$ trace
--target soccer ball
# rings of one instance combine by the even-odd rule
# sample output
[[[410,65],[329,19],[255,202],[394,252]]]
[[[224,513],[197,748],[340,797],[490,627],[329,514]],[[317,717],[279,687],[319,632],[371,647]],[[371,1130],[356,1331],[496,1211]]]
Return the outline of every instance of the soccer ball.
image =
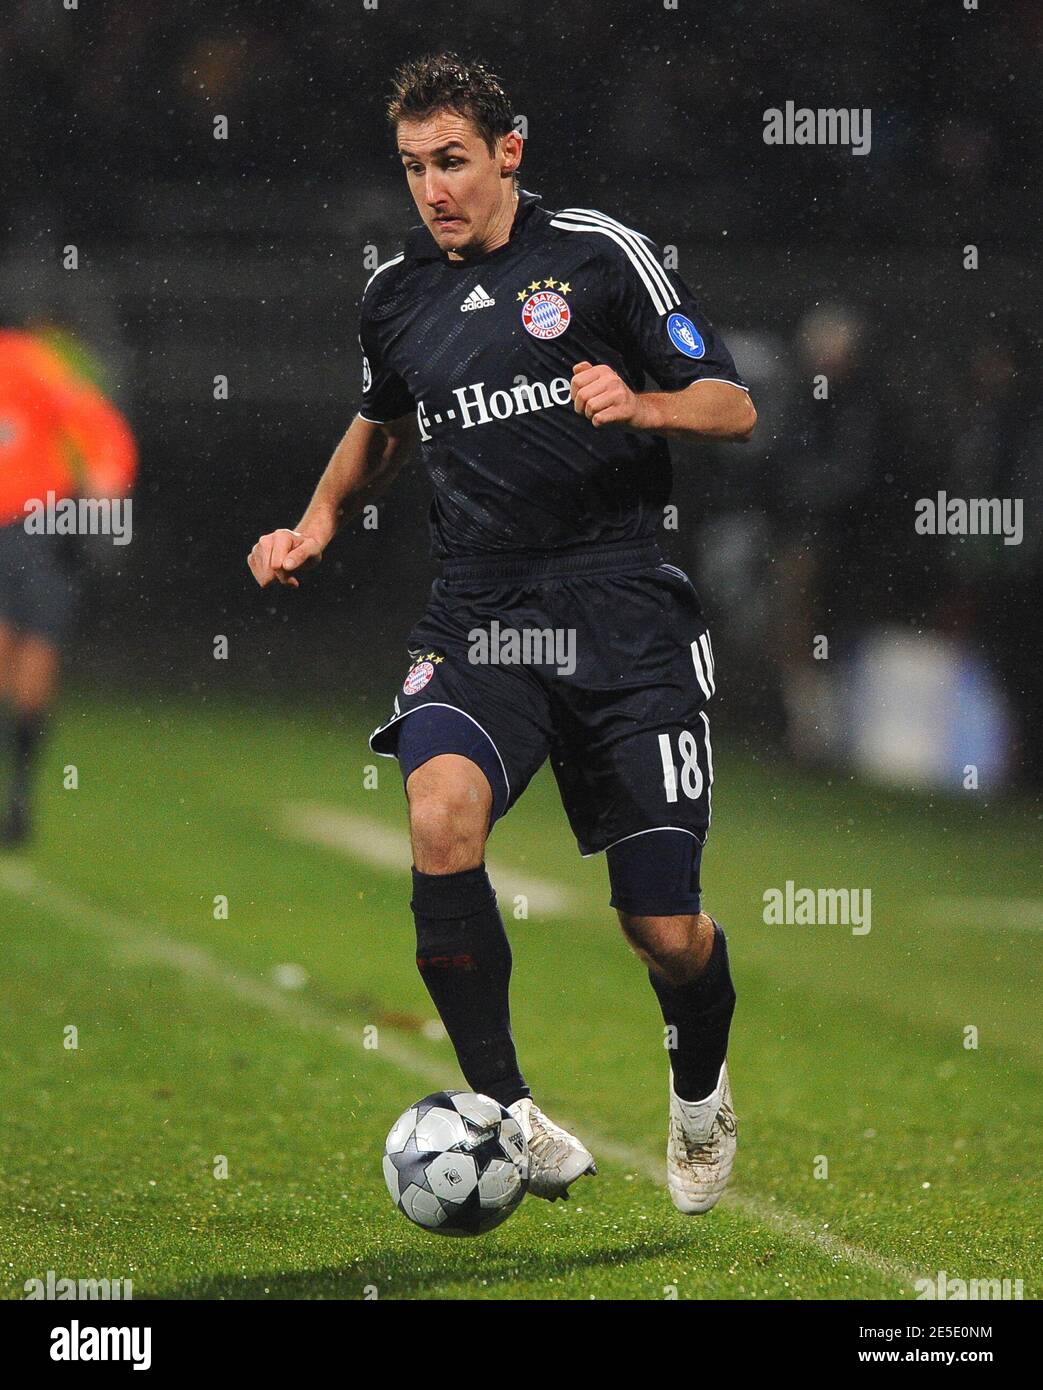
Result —
[[[489,1231],[507,1219],[520,1203],[528,1187],[529,1158],[526,1140],[516,1120],[496,1101],[484,1095],[461,1091],[444,1091],[431,1094],[410,1107],[395,1123],[386,1140],[383,1162],[384,1179],[398,1210],[422,1229],[449,1236],[475,1236]]]

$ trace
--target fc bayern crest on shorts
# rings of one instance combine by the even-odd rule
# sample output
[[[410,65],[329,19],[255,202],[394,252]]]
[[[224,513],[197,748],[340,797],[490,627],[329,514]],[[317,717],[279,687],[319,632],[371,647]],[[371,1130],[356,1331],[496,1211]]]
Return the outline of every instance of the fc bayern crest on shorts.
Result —
[[[431,661],[425,660],[413,666],[408,673],[403,684],[403,692],[407,695],[415,695],[426,686],[434,675],[435,669]]]
[[[546,288],[529,295],[522,306],[521,313],[524,326],[531,335],[542,340],[554,339],[566,331],[571,318],[571,312],[565,299],[559,294]]]

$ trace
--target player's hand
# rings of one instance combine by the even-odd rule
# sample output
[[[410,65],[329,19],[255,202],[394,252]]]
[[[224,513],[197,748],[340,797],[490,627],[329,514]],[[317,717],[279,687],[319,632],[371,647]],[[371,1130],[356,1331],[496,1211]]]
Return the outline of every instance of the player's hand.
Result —
[[[299,582],[295,574],[307,565],[316,563],[321,559],[322,547],[316,538],[285,528],[281,528],[260,538],[248,555],[248,565],[259,585],[263,588],[275,581],[285,586],[299,588]]]
[[[596,428],[611,424],[632,424],[638,411],[638,397],[626,384],[614,369],[606,365],[593,365],[586,360],[574,366],[571,384],[571,395],[575,411],[586,416]]]

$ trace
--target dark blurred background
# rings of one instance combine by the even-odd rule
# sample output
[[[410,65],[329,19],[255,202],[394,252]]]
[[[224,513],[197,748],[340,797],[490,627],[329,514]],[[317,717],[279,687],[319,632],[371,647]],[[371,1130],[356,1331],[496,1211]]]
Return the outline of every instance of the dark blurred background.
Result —
[[[2,162],[0,319],[13,324],[44,316],[68,326],[99,354],[142,448],[133,545],[92,548],[91,597],[69,665],[77,678],[116,687],[262,700],[304,697],[381,720],[404,670],[404,642],[434,574],[426,534],[427,480],[411,465],[382,505],[378,530],[348,529],[301,592],[260,593],[244,563],[258,533],[295,522],[358,401],[357,307],[370,255],[392,256],[415,217],[382,115],[391,71],[402,58],[446,46],[493,66],[529,127],[522,182],[551,206],[596,206],[677,250],[678,269],[731,345],[761,413],[755,441],[745,446],[674,446],[678,530],[663,532],[664,549],[691,573],[709,610],[718,655],[718,721],[747,744],[927,785],[959,786],[959,768],[978,759],[996,785],[1043,779],[1040,378],[1032,258],[1039,245],[1041,6],[1024,0],[967,12],[959,0],[794,0],[784,3],[525,4],[316,0],[197,3],[9,0],[0,17]],[[790,100],[799,106],[872,108],[872,152],[764,144],[763,113]],[[1025,538],[917,536],[913,504],[942,489],[955,496],[1024,499]],[[213,660],[214,635],[230,636],[231,660]],[[826,373],[829,401],[813,400],[812,378]],[[62,248],[78,247],[79,270],[62,270]],[[215,375],[229,377],[229,400],[213,400]],[[812,659],[813,638],[825,635],[829,660]],[[228,140],[213,139],[216,115],[228,116]],[[979,269],[964,269],[965,245],[978,247]]]

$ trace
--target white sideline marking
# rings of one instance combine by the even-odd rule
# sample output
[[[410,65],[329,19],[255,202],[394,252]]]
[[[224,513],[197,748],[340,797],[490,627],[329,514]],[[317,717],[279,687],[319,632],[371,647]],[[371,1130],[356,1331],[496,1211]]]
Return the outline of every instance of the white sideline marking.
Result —
[[[205,949],[150,930],[129,918],[103,910],[38,875],[28,863],[0,860],[0,887],[76,927],[90,929],[109,942],[117,941],[126,956],[164,964],[190,978],[219,988],[306,1031],[326,1033],[354,1052],[373,1055],[364,1048],[358,1025],[350,1025],[303,1000],[299,994],[284,992],[256,977],[245,975],[221,962]],[[912,1289],[919,1276],[896,1260],[834,1237],[811,1221],[778,1205],[775,1201],[731,1190],[720,1201],[754,1220],[826,1253],[831,1259],[869,1268]],[[448,1063],[422,1055],[383,1030],[377,1055],[436,1089],[444,1089],[456,1063]],[[665,1158],[657,1159],[643,1149],[598,1135],[587,1124],[577,1125],[591,1149],[653,1181],[657,1186],[665,1187]],[[570,1129],[576,1122],[566,1119]]]
[[[963,897],[934,897],[923,900],[923,914],[937,926],[971,927],[987,930],[993,927],[1000,927],[1005,930],[1036,932],[1043,930],[1043,899],[993,898],[973,896]]]
[[[316,803],[289,803],[283,809],[283,829],[286,834],[302,841],[320,845],[383,870],[407,874],[412,863],[412,849],[408,832],[369,817],[358,815],[344,808]],[[530,912],[552,915],[565,915],[590,904],[586,899],[565,886],[521,873],[487,857],[486,866],[497,892],[511,899],[519,895],[526,896]]]

